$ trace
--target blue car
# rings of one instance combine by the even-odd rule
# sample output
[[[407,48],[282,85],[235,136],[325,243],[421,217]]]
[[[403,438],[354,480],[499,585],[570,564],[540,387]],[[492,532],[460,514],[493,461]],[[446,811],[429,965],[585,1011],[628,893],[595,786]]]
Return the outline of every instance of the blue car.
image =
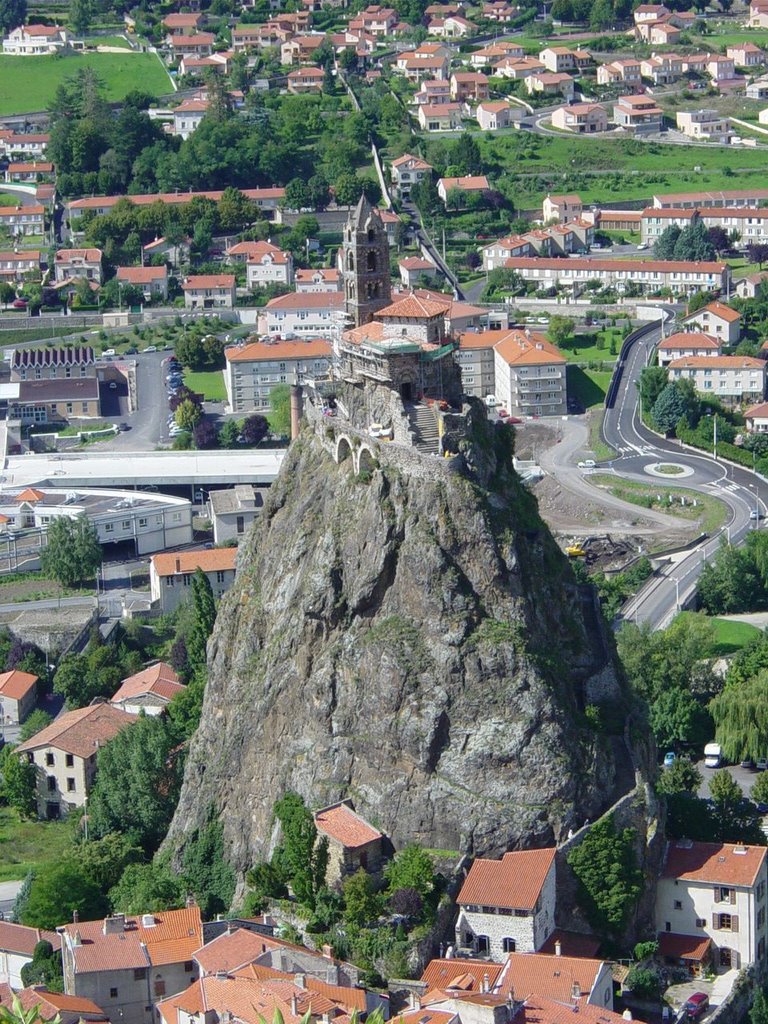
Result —
[[[673,752],[667,752],[664,757],[663,766],[666,768],[672,767],[676,761],[676,754]]]

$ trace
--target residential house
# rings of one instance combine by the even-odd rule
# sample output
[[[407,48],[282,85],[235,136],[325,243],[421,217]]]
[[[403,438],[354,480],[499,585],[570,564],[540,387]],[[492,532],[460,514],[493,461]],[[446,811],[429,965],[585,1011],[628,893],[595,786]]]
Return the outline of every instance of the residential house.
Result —
[[[157,299],[166,300],[168,296],[168,273],[167,268],[165,264],[161,266],[123,267],[117,267],[116,276],[118,282],[140,288],[147,300]]]
[[[314,820],[318,833],[328,839],[328,879],[330,884],[336,884],[361,869],[375,875],[381,868],[384,856],[383,845],[384,838],[382,833],[367,822],[363,817],[356,813],[350,800],[343,800],[314,812]]]
[[[686,357],[704,358],[720,356],[722,352],[722,342],[710,335],[697,331],[686,331],[673,334],[662,340],[657,348],[658,362],[661,367],[667,367],[672,361]]]
[[[43,236],[45,229],[45,210],[43,206],[37,203],[25,205],[0,207],[0,225],[6,228],[11,236],[18,238],[29,236]]]
[[[330,364],[331,348],[329,341],[321,338],[289,341],[266,340],[225,349],[225,378],[228,408],[233,412],[248,412],[269,410],[271,392],[278,384],[292,384],[326,375]],[[341,292],[321,293],[304,293],[303,298],[323,297],[327,295],[344,300]]]
[[[48,941],[57,952],[60,948],[60,939],[56,933],[25,926],[0,919],[0,991],[7,985],[16,990],[23,989],[24,984],[21,978],[21,969],[32,961],[35,947],[39,941]],[[5,999],[0,994],[0,1005],[5,1005]]]
[[[555,885],[555,848],[508,852],[499,860],[475,859],[457,898],[459,913],[456,925],[456,945],[461,948],[471,948],[478,954],[498,959],[508,952],[536,952],[554,929],[556,892]],[[563,398],[565,394],[565,359],[557,353],[556,359],[562,360],[561,377]],[[500,337],[493,346],[506,345],[507,339]],[[526,337],[523,331],[515,331],[506,334]],[[517,338],[509,337],[512,344],[517,345]]]
[[[215,598],[219,600],[235,580],[237,550],[233,548],[221,548],[174,552],[164,552],[153,555],[150,560],[150,592],[153,605],[163,614],[171,612],[191,593],[190,588],[194,574],[199,568],[209,580]]]
[[[763,282],[768,279],[768,270],[751,274],[735,281],[735,291],[739,298],[754,298]]]
[[[584,207],[583,203],[580,197],[574,194],[564,195],[555,195],[547,194],[543,202],[542,215],[545,223],[553,221],[563,221],[581,217]]]
[[[432,18],[428,24],[427,29],[429,35],[435,36],[446,39],[460,39],[477,34],[477,26],[462,16],[458,15],[450,15],[445,18]]]
[[[422,129],[429,132],[456,131],[461,129],[461,106],[457,103],[446,103],[419,107],[418,114],[418,119]]]
[[[768,76],[762,76],[747,84],[745,91],[747,99],[768,99]],[[768,11],[767,13],[767,21],[768,19]]]
[[[768,402],[762,402],[749,408],[744,413],[746,428],[749,433],[768,433]]]
[[[504,24],[511,21],[520,14],[520,7],[505,2],[505,0],[487,0],[483,4],[481,15],[484,19]]]
[[[285,65],[290,65],[310,63],[315,59],[315,53],[324,42],[326,37],[321,33],[305,34],[297,35],[282,44],[280,48],[280,64]]]
[[[135,916],[116,914],[99,921],[77,921],[58,928],[61,940],[65,993],[91,999],[105,1010],[111,1020],[121,1020],[126,1024],[151,1024],[154,1020],[153,1004],[160,999],[186,990],[198,974],[192,954],[203,944],[203,929],[199,906],[194,905],[178,910],[167,910]]]
[[[709,192],[705,191],[690,193],[658,194],[653,196],[653,206],[657,208],[694,209],[701,209],[713,207],[761,207],[768,199],[768,188],[753,188],[747,189]]]
[[[300,1024],[301,1020],[316,1024],[344,1013],[340,1006],[331,1000],[302,988],[294,976],[279,972],[276,976],[271,973],[265,978],[260,970],[255,977],[239,973],[232,975],[222,972],[196,980],[185,991],[157,1003],[160,1024],[201,1024],[208,1018],[223,1019],[236,1008],[236,1017],[239,1024],[259,1024],[262,1019],[281,1019],[287,1024]],[[322,1002],[322,1010],[317,1008]]]
[[[272,337],[279,336],[289,339],[299,337],[316,339],[332,337],[344,309],[344,295],[340,292],[297,292],[274,298],[267,303],[264,312],[264,333]]]
[[[678,295],[685,296],[697,291],[718,289],[727,290],[732,273],[727,263],[704,262],[607,259],[588,258],[576,260],[519,257],[506,260],[506,267],[516,271],[525,280],[534,282],[541,288],[560,287],[575,295],[579,295],[589,281],[600,278],[605,286],[624,292],[628,285],[645,293],[654,294],[667,289]]]
[[[524,48],[520,45],[509,40],[496,41],[469,54],[469,64],[478,70],[487,67],[494,67],[496,63],[506,57],[521,58],[525,56]]]
[[[715,969],[739,969],[763,960],[766,953],[766,889],[768,882],[765,847],[738,844],[704,843],[682,839],[669,843],[656,892],[656,927],[660,935],[669,934],[689,937],[711,945]]]
[[[750,357],[721,355],[709,357],[685,357],[671,361],[668,366],[670,380],[689,379],[693,381],[695,389],[703,395],[713,395],[726,405],[751,404],[762,401],[765,396],[766,361]]]
[[[680,227],[688,226],[695,220],[699,220],[707,227],[722,227],[727,233],[738,232],[742,245],[768,242],[768,210],[764,209],[724,207],[704,207],[700,209],[680,209],[651,207],[642,211],[640,226],[643,241],[654,242],[668,226],[674,225]]]
[[[240,540],[253,523],[263,507],[262,492],[252,484],[239,484],[234,487],[209,491],[208,512],[213,525],[214,543],[219,545],[231,540]]]
[[[449,62],[447,58],[440,56],[420,56],[406,53],[399,56],[396,61],[394,67],[410,81],[418,83],[425,79],[448,79]]]
[[[93,784],[97,768],[97,756],[99,749],[119,732],[137,721],[136,716],[128,714],[107,704],[96,704],[62,714],[42,730],[15,748],[14,755],[25,756],[36,769],[36,800],[39,817],[51,820],[66,816],[70,811],[84,806]],[[79,995],[83,992],[69,992]]]
[[[365,31],[378,38],[385,38],[391,36],[398,22],[397,12],[393,9],[375,5],[370,5],[357,16]]]
[[[489,396],[495,396],[495,358],[494,349],[495,339],[487,336],[488,332],[477,332],[471,331],[461,335],[459,341],[459,350],[454,354],[461,371],[462,389],[465,394],[485,400]]]
[[[179,60],[185,57],[194,56],[202,57],[211,55],[216,36],[212,33],[204,32],[199,32],[189,35],[176,35],[171,38],[170,43],[175,59]]]
[[[574,80],[568,73],[553,73],[541,72],[525,77],[525,86],[529,95],[555,95],[559,94],[570,102],[574,98],[575,84]]]
[[[588,134],[606,131],[608,127],[608,121],[605,109],[597,103],[578,103],[560,107],[553,111],[551,120],[554,127],[580,134]]]
[[[185,141],[197,129],[208,111],[209,105],[208,100],[199,96],[195,96],[184,99],[173,111],[173,134]]]
[[[681,322],[687,329],[700,330],[717,338],[726,344],[733,345],[738,342],[741,332],[741,315],[735,310],[720,301],[714,301],[701,308],[681,318]]]
[[[403,198],[407,198],[410,194],[412,188],[426,177],[431,177],[433,168],[427,162],[416,156],[407,153],[392,161],[390,170],[391,180],[397,193]]]
[[[763,0],[751,0],[749,7],[749,15],[745,27],[750,28],[768,28],[768,4]]]
[[[308,93],[313,93],[318,94],[322,92],[324,79],[325,76],[323,70],[318,67],[312,66],[295,69],[288,74],[287,79],[287,85],[288,91],[295,94]]]
[[[619,97],[613,108],[613,119],[616,125],[633,134],[643,134],[663,131],[663,112],[651,97],[638,95]]]
[[[183,281],[182,288],[184,292],[185,307],[189,309],[233,308],[235,301],[235,276],[227,274],[210,274],[208,275],[191,275]]]
[[[208,56],[185,56],[181,58],[179,69],[181,75],[187,75],[204,76],[209,70],[226,75],[230,74],[234,54],[233,50],[215,52]],[[235,100],[236,92],[230,92],[230,96]],[[254,83],[254,88],[258,87]]]
[[[718,144],[729,144],[733,135],[730,119],[722,116],[714,109],[701,109],[694,111],[677,111],[676,116],[676,122],[679,130],[688,137],[701,141],[706,141]]]
[[[5,182],[36,183],[44,177],[54,175],[54,164],[44,161],[24,161],[20,162],[10,162],[5,171]]]
[[[400,259],[398,264],[400,272],[401,282],[407,288],[411,288],[417,286],[420,282],[422,278],[433,278],[440,272],[432,261],[416,256],[410,256]]]
[[[658,20],[653,22],[640,23],[635,30],[638,39],[652,46],[673,45],[678,42],[682,33],[680,28],[673,24],[671,20]]]
[[[451,98],[451,88],[450,81],[439,79],[426,79],[421,81],[419,90],[413,95],[413,100],[416,104],[423,105],[432,105],[437,103],[450,102]]]
[[[292,286],[294,277],[293,258],[291,251],[285,251],[267,241],[262,241],[254,243],[248,243],[249,249],[246,266],[247,282],[247,287],[252,290],[274,284]]]
[[[450,79],[450,96],[451,100],[462,103],[483,101],[488,99],[488,80],[486,75],[481,72],[452,72]]]
[[[483,262],[482,269],[486,272],[505,267],[507,261],[511,258],[536,255],[531,239],[527,236],[515,235],[517,236],[508,236],[494,241],[484,246],[480,250]]]
[[[2,49],[4,55],[33,56],[52,54],[66,50],[70,44],[70,38],[66,30],[58,26],[50,26],[39,24],[30,24],[16,27],[3,40]]]
[[[723,55],[709,54],[706,66],[707,72],[714,83],[727,82],[733,80],[736,76],[734,59]]]
[[[638,87],[641,83],[641,62],[633,58],[621,58],[597,67],[597,85],[604,85],[625,84]]]
[[[648,79],[656,86],[670,85],[676,82],[683,76],[685,64],[683,57],[673,53],[654,54],[640,62],[641,74],[643,78]]]
[[[63,1024],[110,1024],[109,1019],[102,1009],[90,1000],[49,992],[46,986],[37,984],[28,988],[21,987],[17,992],[8,984],[0,983],[0,1006],[13,1014],[14,1003],[17,998],[26,1016],[30,1011],[34,1011],[41,1021]],[[59,936],[54,934],[56,941],[55,949],[59,949]]]
[[[77,220],[85,213],[92,212],[96,215],[106,215],[120,202],[128,202],[137,206],[149,206],[159,203],[170,205],[187,205],[197,198],[206,198],[215,203],[220,202],[224,190],[208,191],[145,194],[137,195],[93,196],[71,201],[67,205],[67,214],[71,230],[78,231]],[[282,186],[268,188],[242,189],[243,194],[254,203],[265,218],[269,220],[285,197],[285,190]]]
[[[490,183],[485,175],[440,178],[437,187],[437,193],[447,208],[449,196],[453,193],[472,194],[481,194],[490,190]]]
[[[173,698],[183,692],[185,688],[172,666],[164,662],[156,663],[122,680],[121,685],[110,700],[110,704],[130,714],[138,715],[142,712],[151,716],[157,716],[165,711]]]
[[[526,80],[532,76],[544,73],[545,69],[544,65],[536,59],[531,57],[506,57],[499,61],[493,70],[496,75],[514,80]]]
[[[0,135],[0,154],[12,160],[26,159],[31,160],[38,160],[43,158],[46,154],[51,135],[44,133],[18,133],[14,131],[2,131]]]
[[[325,268],[305,269],[301,268],[294,272],[295,287],[297,292],[335,292],[341,290],[341,274],[337,268]]]
[[[38,276],[40,272],[41,254],[40,250],[24,250],[9,252],[0,252],[0,279],[9,282],[21,281],[30,276]]]
[[[191,12],[187,13],[171,13],[164,17],[161,23],[163,27],[167,30],[167,40],[177,36],[188,36],[200,31],[203,27],[205,23],[205,14],[201,12]]]
[[[587,51],[581,50],[573,51],[564,47],[553,46],[543,49],[539,54],[539,59],[544,65],[547,70],[553,73],[572,72],[579,73],[591,64],[592,60],[591,56]]]
[[[38,676],[15,669],[0,674],[0,736],[3,736],[2,727],[6,725],[18,725],[23,723],[36,706],[38,691]]]
[[[497,101],[489,101],[478,103],[476,110],[476,118],[481,129],[492,131],[509,127],[514,124],[518,124],[523,118],[525,111],[521,106],[513,106],[507,99]]]
[[[748,42],[744,42],[736,45],[727,46],[726,51],[726,56],[732,60],[735,67],[746,68],[751,68],[763,65],[765,62],[765,54],[759,47],[752,43]]]
[[[636,25],[647,23],[651,23],[670,15],[671,11],[663,5],[655,4],[641,4],[633,11],[633,19]]]
[[[96,248],[87,248],[85,249],[60,249],[55,253],[54,262],[54,279],[57,284],[66,284],[83,278],[100,286],[103,281],[102,259],[103,255],[101,250]]]
[[[235,53],[245,52],[251,50],[260,48],[263,31],[266,26],[260,25],[239,25],[232,29],[232,48]],[[279,39],[275,36],[274,40],[275,44],[287,41],[286,39]]]

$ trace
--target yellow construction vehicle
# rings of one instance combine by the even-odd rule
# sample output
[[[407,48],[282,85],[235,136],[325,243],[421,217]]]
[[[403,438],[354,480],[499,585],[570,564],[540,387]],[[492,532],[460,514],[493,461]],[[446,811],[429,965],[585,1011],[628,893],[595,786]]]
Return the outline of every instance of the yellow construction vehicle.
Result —
[[[586,550],[579,544],[577,543],[566,547],[566,553],[569,558],[577,558],[586,556]]]

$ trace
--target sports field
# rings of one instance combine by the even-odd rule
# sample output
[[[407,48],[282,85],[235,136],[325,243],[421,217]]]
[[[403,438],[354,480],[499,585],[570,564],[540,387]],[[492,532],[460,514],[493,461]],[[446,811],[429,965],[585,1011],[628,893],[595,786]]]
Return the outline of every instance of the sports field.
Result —
[[[170,79],[156,54],[129,52],[124,54],[96,52],[63,56],[20,57],[0,56],[0,115],[28,113],[47,109],[58,84],[82,67],[92,67],[105,82],[107,100],[112,101],[120,100],[133,89],[141,89],[157,96],[169,93],[173,90]]]

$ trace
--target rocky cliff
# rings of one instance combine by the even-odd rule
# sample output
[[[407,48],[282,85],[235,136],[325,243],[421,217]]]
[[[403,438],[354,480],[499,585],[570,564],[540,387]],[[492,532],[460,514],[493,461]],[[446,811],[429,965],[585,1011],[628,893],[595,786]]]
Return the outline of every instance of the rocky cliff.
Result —
[[[349,795],[360,812],[401,844],[413,839],[430,847],[492,855],[513,847],[548,844],[597,815],[633,784],[633,753],[628,746],[628,700],[617,672],[613,645],[596,608],[591,588],[580,587],[511,467],[512,429],[490,427],[476,408],[462,473],[448,473],[434,456],[422,464],[412,451],[399,467],[394,445],[378,467],[355,476],[351,458],[335,463],[327,437],[308,428],[291,447],[259,523],[240,551],[236,584],[223,600],[209,651],[209,677],[201,725],[192,743],[183,789],[168,843],[177,849],[213,806],[222,816],[230,859],[240,874],[269,851],[272,802],[287,789],[295,789],[314,807]],[[590,705],[602,704],[602,719],[620,723],[607,731]]]

